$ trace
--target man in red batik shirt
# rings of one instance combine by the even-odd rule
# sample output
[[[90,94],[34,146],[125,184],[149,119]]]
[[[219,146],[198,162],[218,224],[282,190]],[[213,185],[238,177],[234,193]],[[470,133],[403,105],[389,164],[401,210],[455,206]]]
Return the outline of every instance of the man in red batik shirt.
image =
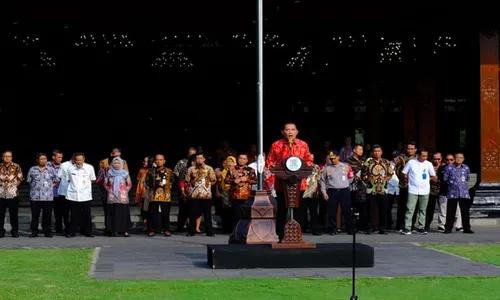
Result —
[[[279,165],[285,159],[293,155],[302,158],[308,166],[312,166],[313,162],[308,144],[306,142],[296,138],[298,131],[296,125],[293,123],[286,123],[282,132],[284,138],[281,139],[273,143],[267,157],[266,166],[271,169]],[[274,186],[276,191],[278,204],[276,220],[276,232],[279,237],[280,241],[284,238],[284,228],[287,216],[287,210],[282,183],[277,179]],[[307,179],[303,178],[300,185],[301,197],[302,198],[303,193],[307,186]],[[303,208],[299,207],[298,209],[294,209],[294,215],[300,216]]]

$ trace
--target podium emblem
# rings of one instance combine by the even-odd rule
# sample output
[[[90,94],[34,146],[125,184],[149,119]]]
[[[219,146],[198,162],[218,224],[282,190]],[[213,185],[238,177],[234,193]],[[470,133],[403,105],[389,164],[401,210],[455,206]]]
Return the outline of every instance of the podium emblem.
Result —
[[[287,159],[285,164],[287,169],[292,172],[295,172],[301,169],[302,165],[302,162],[300,158],[298,157],[292,156]]]

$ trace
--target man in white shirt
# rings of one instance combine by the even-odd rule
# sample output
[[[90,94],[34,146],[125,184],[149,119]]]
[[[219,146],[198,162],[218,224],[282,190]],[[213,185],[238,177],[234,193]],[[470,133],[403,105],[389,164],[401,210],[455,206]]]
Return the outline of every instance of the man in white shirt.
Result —
[[[426,212],[430,191],[430,178],[434,178],[436,175],[432,163],[427,160],[428,156],[428,151],[424,149],[419,149],[417,152],[417,158],[410,160],[405,166],[402,172],[408,180],[408,195],[407,208],[405,216],[405,227],[401,233],[407,235],[411,234],[412,220],[415,208],[418,202],[417,232],[421,234],[426,234],[425,227]]]
[[[74,165],[74,153],[70,160],[62,163],[57,174],[60,179],[59,184],[57,188],[57,194],[63,198],[61,206],[61,215],[62,219],[60,223],[56,215],[56,233],[61,233],[65,234],[69,229],[70,225],[69,220],[70,222],[70,204],[68,200],[67,202],[66,196],[69,182],[64,178],[68,178],[66,174],[70,166]],[[64,224],[64,229],[62,229],[62,224]]]
[[[392,156],[393,158],[390,163],[392,169],[394,173],[391,178],[387,183],[388,204],[387,217],[387,230],[391,230],[393,225],[392,210],[394,204],[399,202],[399,179],[395,171],[395,167],[397,158],[400,155],[398,151],[393,151]]]
[[[95,237],[92,233],[92,220],[91,211],[92,189],[92,184],[96,179],[95,171],[92,165],[85,163],[85,155],[81,152],[74,153],[74,165],[69,166],[66,172],[64,172],[63,177],[68,183],[66,195],[66,199],[70,201],[71,215],[70,229],[66,233],[66,237],[74,237],[80,225],[80,232],[87,237]]]

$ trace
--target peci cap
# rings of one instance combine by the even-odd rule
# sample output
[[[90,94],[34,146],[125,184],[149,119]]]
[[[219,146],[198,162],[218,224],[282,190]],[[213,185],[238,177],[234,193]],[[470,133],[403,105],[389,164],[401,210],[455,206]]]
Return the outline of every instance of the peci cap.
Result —
[[[332,152],[331,150],[328,156],[328,157],[332,159],[336,158],[339,154],[338,151],[334,150]]]

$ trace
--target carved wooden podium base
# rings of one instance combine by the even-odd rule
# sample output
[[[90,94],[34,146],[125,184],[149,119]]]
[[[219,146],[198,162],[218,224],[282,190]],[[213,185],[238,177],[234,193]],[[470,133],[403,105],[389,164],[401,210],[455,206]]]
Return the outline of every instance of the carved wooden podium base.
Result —
[[[316,248],[316,244],[305,243],[302,237],[302,233],[300,224],[294,219],[290,219],[285,225],[284,232],[284,238],[282,243],[272,245],[272,249],[293,248]]]
[[[275,221],[277,206],[276,200],[272,196],[270,191],[262,190],[254,192],[252,196],[241,207],[242,218],[238,223],[231,235],[229,239],[229,244],[270,244],[277,243],[279,238],[276,234],[276,228]]]

